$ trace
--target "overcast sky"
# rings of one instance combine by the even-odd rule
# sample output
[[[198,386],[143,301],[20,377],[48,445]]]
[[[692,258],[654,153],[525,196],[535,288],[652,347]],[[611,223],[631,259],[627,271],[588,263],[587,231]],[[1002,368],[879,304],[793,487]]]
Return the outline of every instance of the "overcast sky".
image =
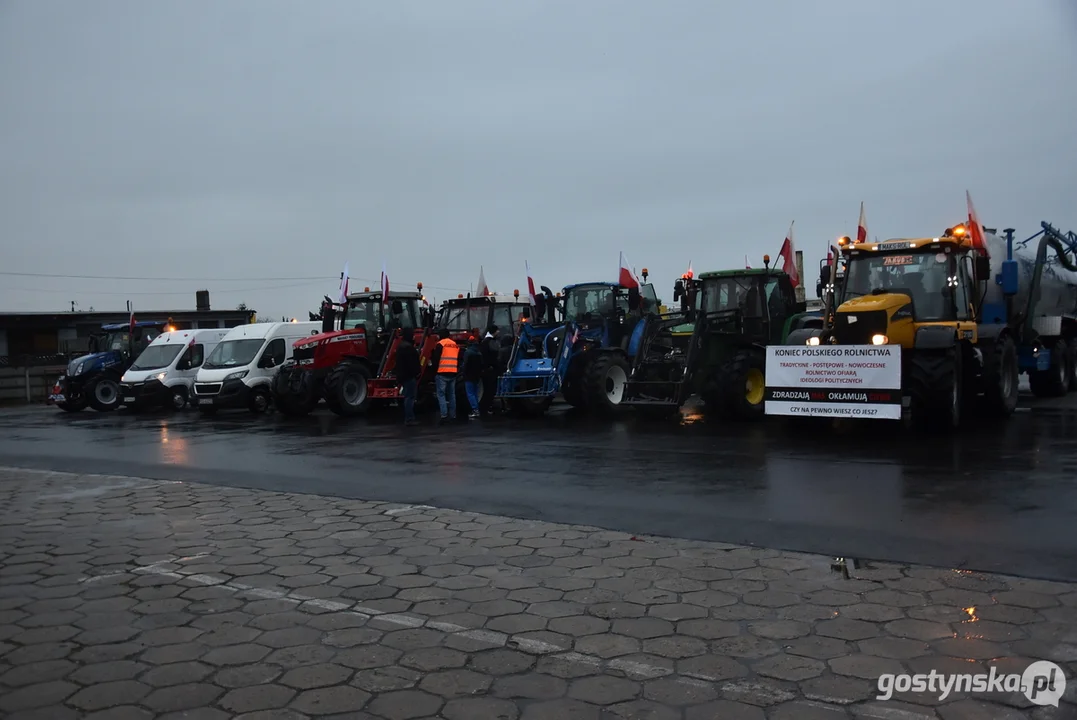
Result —
[[[436,300],[466,290],[478,279],[480,263],[494,290],[524,289],[527,258],[540,285],[614,279],[621,249],[637,270],[647,266],[662,298],[690,260],[697,272],[775,258],[791,221],[810,276],[834,236],[854,233],[862,199],[872,236],[932,235],[963,218],[968,188],[984,224],[1033,234],[1043,219],[1077,231],[1077,14],[1068,0],[748,1],[633,0],[305,0],[3,0],[0,11],[0,272],[186,279],[147,281],[0,275],[0,310],[114,309],[131,299],[138,309],[193,308],[196,289],[208,288],[215,309],[247,303],[263,316],[304,315],[334,290],[345,261],[350,263],[353,287],[376,286],[384,259],[393,287],[411,287],[421,279]]]

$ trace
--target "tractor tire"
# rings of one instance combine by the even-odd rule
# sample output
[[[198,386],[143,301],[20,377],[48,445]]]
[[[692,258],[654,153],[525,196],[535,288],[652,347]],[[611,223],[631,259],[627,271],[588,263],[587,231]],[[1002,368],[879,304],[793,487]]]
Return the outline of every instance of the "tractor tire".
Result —
[[[366,367],[354,362],[347,362],[339,365],[330,372],[325,381],[325,394],[327,402],[332,412],[343,417],[349,417],[361,414],[367,411],[371,401],[368,391],[368,382],[370,375]]]
[[[188,403],[188,394],[186,386],[178,385],[170,388],[169,398],[166,402],[165,407],[170,410],[177,411],[185,409]]]
[[[119,391],[119,380],[113,374],[105,373],[92,380],[86,387],[85,395],[89,398],[89,405],[98,412],[110,412],[115,410],[121,405],[121,399]]]
[[[1018,355],[1014,341],[1010,336],[1004,335],[995,342],[994,347],[985,352],[983,378],[983,408],[990,414],[997,417],[1007,417],[1013,414],[1018,402],[1020,369],[1018,363]]]
[[[71,413],[83,411],[87,406],[87,402],[83,399],[81,399],[77,402],[62,402],[56,403],[57,407],[66,412]]]
[[[963,379],[960,353],[954,348],[944,351],[916,351],[909,360],[907,383],[911,397],[910,415],[913,428],[921,430],[955,431],[960,425],[962,419]]]
[[[539,397],[537,398],[513,398],[509,400],[509,407],[511,411],[525,417],[538,417],[544,415],[551,405],[553,398],[549,397]]]
[[[319,399],[314,387],[311,373],[293,368],[282,368],[275,377],[272,386],[275,406],[285,415],[291,417],[298,417],[307,415],[315,409]]]
[[[717,378],[717,401],[727,416],[739,420],[759,420],[765,417],[765,355],[756,349],[744,349],[734,354],[722,367]]]
[[[630,367],[622,356],[612,353],[604,353],[591,361],[584,371],[584,386],[586,390],[587,406],[601,416],[610,416],[617,412],[623,399]]]
[[[1064,396],[1068,391],[1072,372],[1068,346],[1064,339],[1059,338],[1050,348],[1051,361],[1048,369],[1041,371],[1030,371],[1029,376],[1030,389],[1035,396],[1042,398],[1050,398]]]
[[[1077,337],[1071,337],[1067,343],[1070,371],[1069,392],[1077,392]]]
[[[576,408],[582,408],[586,407],[586,396],[582,384],[578,381],[568,381],[562,387],[562,396],[567,403]]]
[[[249,411],[254,414],[265,414],[272,408],[272,396],[267,385],[260,385],[251,389],[251,394],[248,406]]]

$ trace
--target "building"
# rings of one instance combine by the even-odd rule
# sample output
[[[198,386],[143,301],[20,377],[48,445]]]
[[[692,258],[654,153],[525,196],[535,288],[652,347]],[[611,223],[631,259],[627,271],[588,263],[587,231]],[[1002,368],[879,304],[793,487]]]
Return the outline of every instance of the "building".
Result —
[[[127,322],[130,316],[126,310],[113,311],[75,312],[34,312],[0,313],[0,366],[15,366],[55,361],[57,356],[87,352],[90,336],[101,331],[101,325]],[[212,328],[229,328],[257,321],[254,310],[210,310],[208,291],[197,291],[195,310],[135,310],[136,320],[170,322],[177,329]]]

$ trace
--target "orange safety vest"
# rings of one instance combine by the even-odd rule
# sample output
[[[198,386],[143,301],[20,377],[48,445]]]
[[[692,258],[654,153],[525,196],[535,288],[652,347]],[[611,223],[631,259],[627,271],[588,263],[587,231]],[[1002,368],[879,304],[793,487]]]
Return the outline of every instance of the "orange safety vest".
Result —
[[[450,373],[455,375],[458,371],[458,364],[459,346],[451,339],[447,338],[439,341],[438,345],[440,345],[442,350],[438,370],[438,374]]]

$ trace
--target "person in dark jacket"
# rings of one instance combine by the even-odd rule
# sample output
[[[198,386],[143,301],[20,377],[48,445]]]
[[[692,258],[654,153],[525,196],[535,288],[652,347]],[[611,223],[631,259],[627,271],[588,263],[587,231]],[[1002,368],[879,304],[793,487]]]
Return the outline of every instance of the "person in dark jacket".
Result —
[[[496,384],[499,373],[500,335],[499,328],[495,325],[489,325],[481,346],[484,363],[483,378],[483,393],[480,403],[480,413],[485,414],[492,414],[496,392]]]
[[[397,348],[395,362],[395,371],[396,377],[400,384],[404,408],[404,425],[417,425],[414,411],[417,394],[417,386],[422,370],[419,354],[413,343],[413,339],[410,334],[404,334]]]
[[[463,376],[466,394],[471,408],[470,418],[480,418],[479,401],[479,392],[483,378],[484,364],[481,349],[477,340],[474,336],[470,336],[463,357]]]

